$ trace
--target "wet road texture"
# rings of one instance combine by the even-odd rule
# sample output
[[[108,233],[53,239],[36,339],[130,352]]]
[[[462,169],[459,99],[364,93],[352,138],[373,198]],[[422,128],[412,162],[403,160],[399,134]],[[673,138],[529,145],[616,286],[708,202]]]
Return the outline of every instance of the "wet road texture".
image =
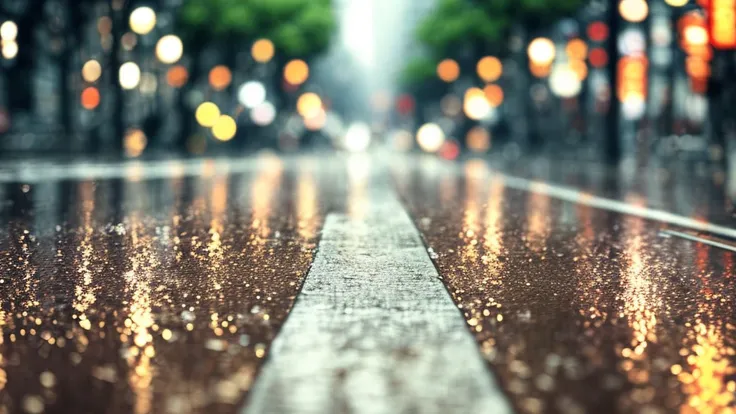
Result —
[[[419,159],[384,161],[377,158],[282,158],[266,154],[237,162],[204,161],[193,167],[172,163],[154,168],[132,163],[100,178],[50,174],[0,183],[0,413],[236,413],[248,408],[249,394],[311,268],[328,214],[340,213],[359,221],[370,200],[361,190],[369,180],[388,179],[426,244],[426,250],[475,342],[479,353],[514,410],[521,413],[736,413],[736,281],[733,251],[677,236],[692,229],[553,197],[547,193],[508,186],[509,178],[477,160],[458,164]],[[677,213],[730,226],[726,202],[711,195],[681,202],[677,195],[672,199]],[[648,191],[610,193],[610,180],[599,188],[587,187],[590,192],[642,207],[650,204]],[[697,234],[707,241],[715,237],[729,247],[726,236]]]

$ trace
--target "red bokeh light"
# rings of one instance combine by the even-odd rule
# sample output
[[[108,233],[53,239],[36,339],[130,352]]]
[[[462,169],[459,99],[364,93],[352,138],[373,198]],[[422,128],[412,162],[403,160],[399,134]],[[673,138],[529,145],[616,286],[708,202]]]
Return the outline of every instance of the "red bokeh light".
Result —
[[[602,48],[596,48],[591,50],[589,54],[589,59],[590,63],[593,67],[600,68],[604,67],[608,62],[608,56],[606,51]]]
[[[439,151],[439,155],[443,158],[449,160],[453,160],[457,158],[460,153],[460,149],[458,143],[454,141],[446,141],[443,145]]]
[[[587,30],[588,37],[592,41],[598,42],[602,42],[606,40],[609,35],[609,31],[608,26],[604,23],[600,21],[596,21],[589,24]]]
[[[397,111],[403,115],[407,115],[414,111],[415,104],[413,98],[409,95],[401,95],[397,101]]]

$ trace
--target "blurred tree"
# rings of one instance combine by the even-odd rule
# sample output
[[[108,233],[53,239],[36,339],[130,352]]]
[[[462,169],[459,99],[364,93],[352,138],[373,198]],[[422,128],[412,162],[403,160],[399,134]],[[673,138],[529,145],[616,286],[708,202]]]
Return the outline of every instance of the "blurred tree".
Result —
[[[416,28],[416,40],[426,48],[427,56],[409,63],[405,71],[403,81],[408,85],[419,83],[435,75],[436,65],[443,58],[455,58],[462,68],[474,68],[478,57],[488,54],[503,56],[509,52],[506,41],[510,36],[512,29],[517,26],[539,28],[543,28],[566,16],[571,15],[584,4],[584,0],[440,0],[437,6]]]
[[[284,93],[281,72],[288,60],[299,58],[309,62],[315,57],[328,49],[336,24],[332,0],[188,0],[179,11],[178,20],[179,33],[183,40],[187,53],[194,59],[190,71],[190,83],[203,76],[206,68],[202,68],[200,56],[203,51],[214,46],[223,52],[221,58],[223,63],[232,68],[237,65],[237,55],[243,45],[250,45],[257,39],[264,38],[273,41],[275,54],[271,63],[271,84],[282,105],[295,103]]]

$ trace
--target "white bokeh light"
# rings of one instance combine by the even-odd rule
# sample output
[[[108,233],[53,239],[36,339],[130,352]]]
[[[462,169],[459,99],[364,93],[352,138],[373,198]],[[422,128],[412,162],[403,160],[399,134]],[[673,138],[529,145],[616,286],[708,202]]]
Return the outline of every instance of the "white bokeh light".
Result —
[[[134,62],[127,62],[120,66],[119,73],[119,78],[120,86],[124,89],[133,89],[139,85],[141,77],[141,72],[139,66]]]
[[[238,99],[241,104],[247,108],[255,108],[265,102],[267,92],[265,87],[261,82],[255,81],[248,81],[239,88],[238,95]]]
[[[183,44],[180,38],[175,35],[167,35],[160,38],[156,45],[156,56],[162,63],[169,64],[175,63],[182,57],[183,51]]]
[[[256,124],[260,126],[266,126],[271,124],[274,120],[277,112],[275,106],[270,102],[266,101],[259,105],[255,108],[251,110],[251,120]]]
[[[363,152],[369,147],[371,140],[371,131],[369,126],[364,123],[353,123],[346,131],[344,139],[343,146],[347,151],[354,152]]]
[[[446,138],[442,129],[436,123],[428,123],[421,126],[417,132],[417,143],[421,149],[427,152],[436,152],[441,148]]]
[[[152,8],[144,6],[135,9],[130,13],[129,23],[131,30],[137,34],[142,35],[150,33],[154,28],[156,24],[156,13]]]
[[[552,71],[549,80],[550,89],[556,96],[564,98],[570,98],[576,96],[581,92],[582,84],[577,75],[568,65],[557,65]]]

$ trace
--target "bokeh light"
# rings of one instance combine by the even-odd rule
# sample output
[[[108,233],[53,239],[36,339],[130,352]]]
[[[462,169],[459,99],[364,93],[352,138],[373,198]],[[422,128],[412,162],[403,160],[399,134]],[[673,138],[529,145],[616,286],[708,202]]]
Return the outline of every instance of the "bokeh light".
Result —
[[[458,115],[462,112],[462,100],[457,96],[453,94],[449,94],[442,98],[440,102],[440,108],[444,114],[450,117],[454,117]]]
[[[566,53],[570,59],[580,60],[584,60],[587,58],[588,50],[587,44],[583,39],[576,38],[569,41],[566,46]]]
[[[268,39],[257,39],[254,43],[251,49],[251,54],[253,58],[256,62],[262,63],[266,63],[270,61],[273,57],[275,52],[275,48],[273,42]]]
[[[401,129],[393,132],[391,135],[390,143],[391,141],[393,148],[397,150],[402,152],[406,152],[410,150],[413,146],[414,139],[413,135],[409,131]]]
[[[175,88],[181,88],[187,83],[189,74],[187,68],[181,65],[177,65],[172,67],[168,70],[166,75],[167,83],[171,86]]]
[[[82,68],[82,77],[86,82],[93,83],[97,81],[100,77],[102,73],[102,68],[100,63],[96,60],[93,59],[86,62],[85,63]]]
[[[284,69],[284,78],[289,84],[294,85],[300,85],[307,81],[309,74],[309,68],[308,64],[304,61],[299,59],[295,59],[287,63]]]
[[[484,87],[483,91],[487,101],[491,106],[496,107],[500,106],[504,100],[504,96],[503,89],[499,85],[495,84],[489,84]]]
[[[371,140],[371,132],[370,128],[367,124],[360,122],[354,123],[349,126],[345,134],[343,145],[344,149],[350,152],[363,152],[369,148]]]
[[[311,131],[316,131],[320,130],[325,127],[327,120],[327,114],[325,110],[320,107],[317,112],[308,117],[304,117],[304,124],[307,129]]]
[[[416,138],[419,146],[423,151],[432,153],[438,151],[442,146],[445,140],[445,134],[439,125],[432,123],[428,123],[423,125],[418,129]]]
[[[19,50],[18,45],[13,39],[8,41],[2,41],[2,47],[1,51],[3,58],[10,60],[10,59],[14,59],[17,55]]]
[[[309,118],[317,115],[322,108],[322,100],[316,93],[308,92],[303,94],[298,98],[297,103],[297,111],[301,116],[305,118]]]
[[[536,64],[550,64],[554,59],[556,55],[555,45],[549,38],[536,38],[530,42],[527,51],[530,60]]]
[[[486,119],[491,113],[491,106],[488,101],[483,90],[474,87],[467,90],[464,97],[463,108],[464,113],[469,119],[478,120]]]
[[[175,35],[165,35],[159,39],[156,45],[156,55],[159,60],[160,61],[165,64],[174,64],[182,57],[183,51],[183,43],[179,37]]]
[[[231,140],[235,137],[237,130],[237,126],[235,120],[231,116],[227,115],[220,115],[217,119],[215,123],[212,127],[212,133],[215,138],[220,141],[226,142]]]
[[[608,62],[608,55],[604,48],[599,47],[591,50],[589,54],[589,59],[590,63],[593,67],[600,68],[604,67]]]
[[[483,81],[488,82],[494,82],[498,80],[501,76],[503,72],[503,66],[501,61],[497,57],[491,56],[486,56],[479,60],[476,68],[478,75]]]
[[[270,102],[266,101],[259,105],[251,111],[251,120],[257,125],[262,126],[266,126],[271,124],[275,120],[277,113],[275,106]]]
[[[460,146],[456,141],[452,140],[447,140],[443,144],[438,153],[441,158],[448,160],[455,160],[459,156],[460,152]]]
[[[685,5],[690,1],[688,0],[665,0],[665,3],[673,7],[681,7]]]
[[[532,75],[538,78],[544,78],[550,75],[552,64],[540,64],[530,61],[529,64],[529,68]]]
[[[147,138],[143,131],[139,129],[130,129],[126,134],[124,138],[124,145],[125,151],[127,156],[132,157],[137,157],[141,155],[145,149],[147,145]]]
[[[156,24],[156,13],[152,8],[144,6],[135,9],[130,13],[129,23],[131,30],[137,34],[144,35],[150,33],[154,28]]]
[[[552,70],[549,79],[549,85],[552,93],[561,98],[570,98],[579,94],[582,88],[582,84],[576,73],[567,65],[556,65]]]
[[[238,93],[238,100],[244,107],[252,109],[260,105],[265,101],[267,94],[266,88],[261,82],[255,81],[249,81],[240,86]]]
[[[491,146],[491,137],[489,132],[484,128],[480,126],[473,126],[468,132],[466,136],[466,144],[469,149],[473,152],[480,153],[485,152],[489,150]]]
[[[124,89],[133,89],[137,87],[140,81],[141,77],[141,72],[139,66],[134,62],[127,62],[122,64],[119,70],[119,78],[120,86]]]
[[[568,62],[568,64],[570,69],[576,74],[577,78],[581,81],[585,79],[588,75],[588,69],[585,61],[581,60],[572,60]]]
[[[211,127],[215,125],[220,116],[220,111],[216,104],[209,102],[204,102],[198,106],[195,112],[195,117],[199,125],[203,127]]]
[[[146,95],[150,95],[155,94],[158,87],[158,80],[155,74],[148,72],[142,73],[139,88],[142,94]]]
[[[629,22],[638,23],[645,20],[649,12],[649,6],[645,0],[621,0],[619,4],[619,12],[623,19]]]
[[[80,99],[82,107],[88,110],[92,110],[98,107],[100,103],[100,95],[99,90],[95,87],[90,86],[84,89],[81,94]]]
[[[459,65],[455,60],[451,59],[446,59],[438,63],[436,71],[439,78],[443,81],[448,83],[453,82],[458,79],[460,73],[460,69]]]
[[[15,22],[11,21],[12,20],[7,20],[0,25],[0,39],[6,41],[15,41],[18,34],[18,28]]]
[[[588,25],[587,30],[588,37],[591,41],[598,42],[603,42],[608,38],[609,32],[608,26],[603,22],[599,21],[595,21]]]
[[[232,74],[230,70],[227,66],[221,65],[217,65],[210,70],[208,78],[210,84],[215,91],[221,91],[228,87],[232,81]]]

